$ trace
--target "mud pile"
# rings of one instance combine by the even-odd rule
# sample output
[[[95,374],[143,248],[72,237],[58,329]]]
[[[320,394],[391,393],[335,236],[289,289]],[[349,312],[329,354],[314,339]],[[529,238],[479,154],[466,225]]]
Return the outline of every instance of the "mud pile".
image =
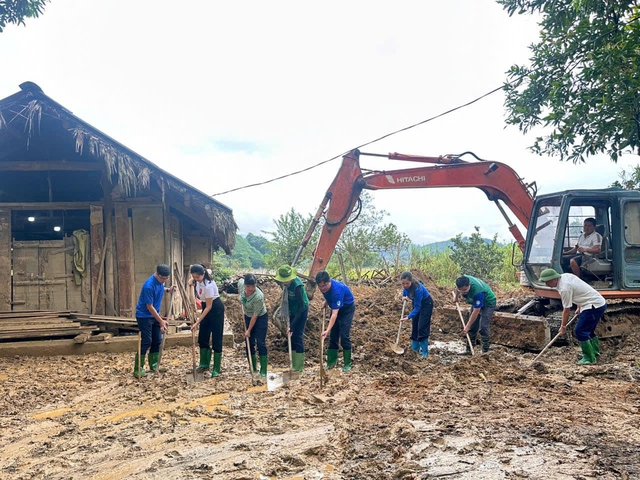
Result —
[[[399,275],[397,275],[380,287],[354,285],[350,287],[354,295],[357,305],[351,332],[354,360],[363,363],[390,369],[396,368],[395,364],[380,360],[381,352],[387,355],[390,343],[395,342],[402,310],[402,289]],[[279,363],[288,363],[288,349],[286,336],[282,335],[273,320],[281,301],[281,285],[269,277],[260,277],[258,285],[264,294],[270,319],[267,341],[269,356]],[[318,365],[319,359],[323,296],[317,289],[310,303],[309,312],[304,339],[307,352],[306,361],[308,365]],[[435,308],[454,305],[451,294],[453,287],[438,286],[429,275],[419,270],[413,270],[412,274],[428,289],[434,301]],[[236,343],[242,342],[244,329],[242,322],[243,316],[241,305],[237,297],[233,294],[228,296],[225,302],[226,314],[236,336]],[[450,332],[459,330],[451,328],[451,322],[442,318],[435,309],[432,319],[432,340],[444,340]],[[517,289],[513,291],[496,290],[497,297],[503,301],[524,299],[527,294],[524,290]],[[410,343],[411,323],[405,321],[402,329],[400,343],[407,351]],[[412,305],[408,301],[405,316],[411,311]],[[328,345],[328,338],[325,342],[325,350]],[[328,316],[324,323],[328,324]]]

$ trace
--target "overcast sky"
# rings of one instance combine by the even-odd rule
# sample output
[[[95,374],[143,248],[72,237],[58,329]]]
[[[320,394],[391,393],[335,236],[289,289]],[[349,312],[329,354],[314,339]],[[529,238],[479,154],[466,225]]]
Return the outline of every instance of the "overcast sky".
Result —
[[[528,45],[537,40],[538,28],[532,17],[509,17],[493,0],[401,1],[249,2],[116,0],[53,0],[41,18],[27,21],[26,27],[8,26],[0,36],[0,99],[16,92],[19,84],[30,79],[70,111],[166,170],[210,194],[264,180],[318,163],[363,143],[466,102],[502,84],[509,66],[529,59]],[[617,165],[600,156],[578,166],[531,154],[527,149],[534,139],[504,124],[503,95],[501,91],[469,107],[363,149],[368,152],[438,155],[472,150],[481,157],[510,164],[527,182],[536,180],[541,194],[572,188],[604,188],[618,178],[619,170],[638,164],[638,156],[626,155]],[[460,232],[468,235],[477,224],[486,237],[497,233],[500,239],[511,240],[505,222],[494,205],[477,189],[425,189],[374,192],[375,204],[418,244],[448,239]],[[274,218],[294,207],[302,213],[314,213],[339,167],[338,159],[309,172],[271,184],[215,197],[232,208],[242,234],[272,229]],[[416,164],[362,158],[363,168],[394,169]]]

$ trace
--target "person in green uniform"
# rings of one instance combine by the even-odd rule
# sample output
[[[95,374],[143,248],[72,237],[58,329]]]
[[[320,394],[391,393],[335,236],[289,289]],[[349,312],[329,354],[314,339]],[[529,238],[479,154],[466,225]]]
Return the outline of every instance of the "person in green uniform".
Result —
[[[275,279],[286,287],[289,313],[289,334],[291,335],[292,347],[292,358],[293,370],[302,372],[304,367],[305,353],[303,340],[303,336],[308,316],[308,310],[309,302],[306,291],[302,282],[297,276],[296,269],[288,265],[284,265],[278,268]]]
[[[256,342],[259,355],[260,369],[260,377],[267,377],[268,358],[266,342],[266,338],[268,327],[268,315],[263,293],[257,286],[257,279],[255,275],[249,273],[238,281],[238,286],[239,298],[243,308],[246,329],[245,334],[245,338],[249,338],[250,352],[246,353],[251,358],[254,372],[257,370],[257,358],[255,354],[255,350]]]
[[[457,302],[460,297],[464,298],[467,304],[473,305],[471,315],[464,329],[464,333],[469,334],[472,345],[475,345],[478,331],[480,332],[483,353],[489,352],[490,346],[490,322],[496,307],[496,296],[489,286],[483,281],[472,276],[468,275],[462,275],[456,279],[455,301]],[[470,353],[470,348],[467,344],[467,352]]]

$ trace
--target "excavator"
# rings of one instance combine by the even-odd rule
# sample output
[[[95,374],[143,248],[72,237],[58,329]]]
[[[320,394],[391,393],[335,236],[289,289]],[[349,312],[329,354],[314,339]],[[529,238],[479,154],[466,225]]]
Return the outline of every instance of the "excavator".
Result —
[[[562,253],[576,244],[585,218],[596,218],[596,230],[603,238],[600,254],[584,254],[580,276],[599,291],[611,305],[601,323],[599,335],[603,337],[620,335],[634,324],[634,315],[640,308],[634,305],[634,299],[640,298],[640,192],[614,188],[591,190],[570,190],[538,196],[536,182],[526,183],[508,164],[483,160],[471,152],[433,157],[395,153],[383,154],[364,153],[356,149],[343,156],[341,167],[326,193],[293,260],[294,266],[323,218],[324,222],[307,279],[307,292],[313,296],[315,275],[327,266],[342,232],[358,208],[361,190],[460,187],[475,187],[483,191],[504,217],[515,242],[522,252],[521,283],[531,289],[534,298],[505,321],[506,337],[515,322],[521,330],[529,322],[533,325],[531,338],[525,342],[534,350],[550,337],[549,321],[544,317],[559,309],[559,293],[537,280],[542,269],[551,267],[562,273]],[[360,166],[360,156],[371,156],[424,164],[415,168],[392,170],[363,170]],[[506,206],[526,233],[507,215]],[[463,160],[464,156],[473,156],[474,161]],[[616,320],[616,313],[627,313]]]

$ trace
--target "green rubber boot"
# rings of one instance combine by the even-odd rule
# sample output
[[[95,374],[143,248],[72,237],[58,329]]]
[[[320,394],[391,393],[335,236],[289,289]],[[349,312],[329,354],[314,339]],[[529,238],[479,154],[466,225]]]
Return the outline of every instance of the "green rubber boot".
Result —
[[[208,348],[200,348],[200,356],[199,365],[196,370],[198,373],[203,372],[210,369],[210,367],[212,350]]]
[[[257,370],[258,360],[256,355],[252,355],[251,357],[253,370],[255,373]]]
[[[350,371],[352,367],[351,362],[351,357],[352,351],[350,350],[343,350],[343,354],[344,364],[342,371],[346,372]]]
[[[326,369],[328,370],[333,368],[336,366],[338,358],[338,350],[336,349],[328,349],[327,352],[327,364]]]
[[[594,352],[596,357],[600,356],[600,348],[599,341],[598,337],[595,337],[595,336],[591,338],[590,341],[593,347]]]
[[[292,361],[293,365],[292,370],[294,371],[303,372],[304,366],[305,355],[304,353],[292,352]]]
[[[144,367],[146,356],[141,354],[140,359],[137,353],[135,356],[134,372],[133,370],[134,377],[135,376],[139,378],[145,376],[146,374]],[[139,369],[139,364],[140,366],[140,372]]]
[[[578,362],[578,364],[592,364],[596,361],[595,357],[595,353],[594,349],[590,340],[585,341],[581,341],[580,344],[583,352],[583,356]]]
[[[260,366],[260,377],[266,377],[267,373],[268,363],[268,357],[269,356],[265,355],[263,356],[259,356]]]
[[[211,375],[211,379],[220,375],[220,371],[221,363],[222,353],[214,353],[213,356],[214,360],[213,361],[213,367]]]
[[[159,360],[159,352],[154,352],[156,353],[149,353],[148,358],[149,366],[151,371],[155,373],[164,373],[168,370],[165,368],[159,368],[158,364]]]

